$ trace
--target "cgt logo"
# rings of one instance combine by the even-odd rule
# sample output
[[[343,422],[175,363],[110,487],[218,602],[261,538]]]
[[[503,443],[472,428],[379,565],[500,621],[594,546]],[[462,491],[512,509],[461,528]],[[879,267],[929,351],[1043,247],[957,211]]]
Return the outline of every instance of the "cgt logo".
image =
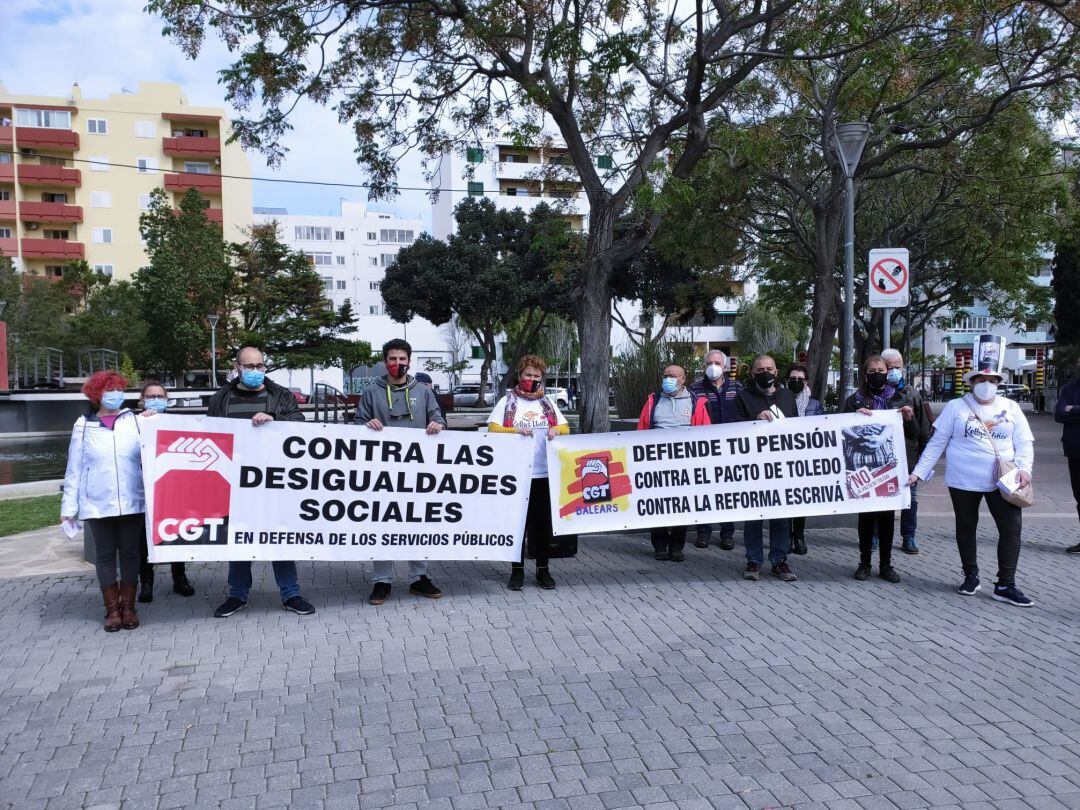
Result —
[[[153,491],[152,542],[156,545],[225,545],[228,537],[228,519],[231,495],[229,476],[234,450],[234,437],[229,434],[160,430],[157,435]]]
[[[630,479],[626,472],[626,449],[600,451],[561,451],[560,518],[617,512],[629,509],[629,495],[632,489]]]

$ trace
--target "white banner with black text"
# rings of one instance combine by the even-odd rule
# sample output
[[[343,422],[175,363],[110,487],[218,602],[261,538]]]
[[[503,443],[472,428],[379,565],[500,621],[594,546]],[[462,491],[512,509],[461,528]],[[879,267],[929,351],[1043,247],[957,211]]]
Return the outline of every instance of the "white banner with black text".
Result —
[[[141,420],[143,473],[146,492],[149,557],[151,562],[230,560],[519,560],[533,464],[532,439],[515,435],[444,431],[434,437],[415,429],[389,428],[379,431],[352,424],[273,422],[256,427],[246,420],[168,415]]]
[[[902,419],[899,411],[879,411],[872,415],[852,414],[733,423],[712,426],[557,437],[549,443],[548,452],[553,529],[556,535],[749,520],[894,510],[908,507],[910,498]]]

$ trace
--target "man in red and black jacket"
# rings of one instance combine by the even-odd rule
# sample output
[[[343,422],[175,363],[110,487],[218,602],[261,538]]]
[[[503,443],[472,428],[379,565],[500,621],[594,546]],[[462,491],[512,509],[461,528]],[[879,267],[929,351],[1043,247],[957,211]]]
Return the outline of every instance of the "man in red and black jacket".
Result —
[[[744,387],[728,375],[728,358],[725,353],[719,350],[711,350],[705,357],[706,364],[702,377],[691,386],[691,392],[705,399],[711,425],[734,421],[734,403],[737,393]],[[735,523],[719,523],[721,550],[733,550]],[[697,535],[695,546],[699,548],[707,548],[712,534],[712,524],[697,524],[696,531]]]

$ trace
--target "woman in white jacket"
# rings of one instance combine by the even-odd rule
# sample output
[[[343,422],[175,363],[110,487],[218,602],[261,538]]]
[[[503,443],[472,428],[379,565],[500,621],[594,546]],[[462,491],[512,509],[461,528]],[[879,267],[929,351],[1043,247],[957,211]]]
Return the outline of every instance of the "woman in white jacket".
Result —
[[[107,632],[137,628],[140,624],[134,604],[140,557],[138,545],[142,542],[145,506],[142,476],[139,419],[132,411],[124,407],[126,379],[114,371],[93,373],[81,390],[96,409],[95,413],[80,417],[75,423],[69,448],[61,511],[64,522],[82,521],[94,545],[96,570],[106,609],[104,628]],[[117,581],[117,561],[121,575]]]
[[[1013,462],[1017,467],[1021,486],[1030,482],[1033,458],[1033,436],[1025,416],[1016,402],[997,396],[997,386],[1003,378],[997,370],[984,368],[964,375],[973,392],[948,403],[934,423],[934,433],[909,479],[910,483],[927,479],[942,453],[946,455],[945,482],[949,489],[955,513],[957,543],[965,578],[958,591],[963,595],[973,595],[981,588],[977,558],[976,533],[980,503],[985,499],[998,529],[998,572],[993,599],[1027,608],[1035,604],[1016,587],[1015,574],[1020,552],[1022,521],[1021,509],[1005,500],[997,487],[997,458]]]

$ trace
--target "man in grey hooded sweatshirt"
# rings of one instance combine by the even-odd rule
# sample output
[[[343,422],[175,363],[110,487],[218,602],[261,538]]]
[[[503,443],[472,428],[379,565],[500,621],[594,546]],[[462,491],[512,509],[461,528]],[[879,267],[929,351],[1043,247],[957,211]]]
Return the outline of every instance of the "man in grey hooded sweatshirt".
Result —
[[[393,339],[384,344],[381,354],[388,373],[363,390],[354,421],[378,432],[386,427],[425,429],[429,435],[436,435],[447,426],[432,389],[408,375],[412,349],[409,343],[401,339]],[[410,593],[434,599],[440,598],[443,594],[427,576],[427,560],[409,562]],[[393,561],[375,561],[373,569],[374,586],[368,602],[374,605],[382,605],[390,595],[393,570]]]

